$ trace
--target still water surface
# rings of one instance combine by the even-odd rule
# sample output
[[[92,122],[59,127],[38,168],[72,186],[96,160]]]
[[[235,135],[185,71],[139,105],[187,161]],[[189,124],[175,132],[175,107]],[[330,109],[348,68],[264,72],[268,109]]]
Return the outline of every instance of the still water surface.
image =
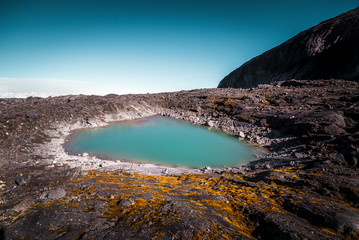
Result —
[[[250,146],[238,141],[236,137],[227,135],[220,131],[208,130],[208,128],[197,126],[183,121],[165,117],[156,116],[138,120],[120,122],[106,127],[93,129],[80,130],[73,134],[65,146],[65,149],[72,154],[78,154],[86,152],[91,154],[98,155],[113,159],[127,159],[128,161],[159,164],[162,165],[188,167],[202,167],[209,166],[213,167],[234,166],[243,163],[249,162],[253,156],[254,151]]]

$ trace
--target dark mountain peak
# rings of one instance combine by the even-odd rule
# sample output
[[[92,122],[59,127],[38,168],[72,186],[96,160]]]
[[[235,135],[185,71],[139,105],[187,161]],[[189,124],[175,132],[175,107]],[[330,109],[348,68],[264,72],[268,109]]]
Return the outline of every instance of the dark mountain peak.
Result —
[[[292,79],[342,79],[358,81],[359,77],[359,8],[357,8],[325,21],[309,29],[302,32],[280,45],[250,60],[226,76],[220,83],[218,87],[222,88],[226,87],[245,88],[257,86],[259,84]]]

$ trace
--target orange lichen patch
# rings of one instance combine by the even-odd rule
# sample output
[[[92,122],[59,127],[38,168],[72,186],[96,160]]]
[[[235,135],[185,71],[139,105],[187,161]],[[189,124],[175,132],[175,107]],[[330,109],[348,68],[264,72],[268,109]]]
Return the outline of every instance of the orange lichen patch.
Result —
[[[95,192],[99,192],[111,190],[117,192],[117,197],[101,197],[100,200],[108,202],[107,209],[101,216],[111,221],[116,221],[125,217],[129,219],[136,216],[141,216],[141,221],[133,222],[129,221],[125,223],[136,230],[144,224],[152,224],[158,227],[165,227],[169,222],[181,220],[182,216],[189,214],[181,211],[164,211],[163,208],[167,203],[163,196],[175,197],[176,201],[182,201],[191,206],[191,209],[197,209],[191,213],[199,216],[200,220],[204,218],[203,212],[209,208],[230,225],[232,233],[250,236],[250,233],[254,228],[247,223],[242,215],[241,211],[236,211],[242,207],[233,207],[233,198],[238,198],[239,191],[245,191],[241,194],[245,195],[247,190],[239,188],[233,183],[224,180],[219,177],[210,177],[203,175],[159,176],[152,176],[137,174],[130,175],[120,172],[115,173],[97,172],[89,172],[88,174],[78,179],[71,180],[72,183],[78,183],[84,181],[90,181],[94,184],[85,189],[76,188],[69,192],[69,194],[79,196],[88,194],[88,191]],[[142,197],[137,197],[134,204],[126,208],[118,206],[118,200],[129,198],[132,196],[144,196]],[[227,200],[219,200],[219,198],[231,198],[232,202]],[[82,210],[85,211],[91,211],[90,207]],[[247,198],[252,201],[250,194]],[[241,205],[245,202],[238,201]]]
[[[166,234],[163,232],[156,232],[151,234],[151,239],[156,239],[164,236]]]
[[[225,234],[222,234],[221,236],[222,238],[227,240],[231,240],[232,238]]]
[[[75,240],[83,239],[82,238],[85,232],[81,230],[80,230],[78,234],[78,235]]]
[[[245,97],[240,98],[222,97],[210,97],[212,98],[207,98],[207,100],[210,100],[210,107],[218,111],[225,112],[233,112],[233,110],[238,108],[242,104],[242,100],[248,99]]]
[[[193,240],[207,239],[205,237],[207,236],[208,232],[208,231],[202,229],[197,235],[193,237]]]
[[[99,217],[107,219],[107,221],[125,225],[136,231],[144,227],[154,229],[153,238],[159,238],[165,235],[159,235],[171,224],[182,222],[190,216],[212,222],[205,217],[211,215],[223,224],[214,223],[206,230],[198,230],[197,238],[220,238],[227,239],[241,235],[250,237],[255,228],[253,223],[249,221],[243,210],[252,206],[263,212],[272,212],[284,214],[291,214],[281,207],[285,199],[294,199],[292,194],[295,194],[295,199],[299,199],[307,194],[296,189],[276,184],[275,181],[265,181],[248,182],[250,177],[237,174],[226,174],[209,176],[202,174],[192,174],[176,176],[153,176],[137,174],[131,174],[124,172],[101,172],[89,171],[85,176],[69,181],[66,199],[54,200],[49,203],[43,204],[44,210],[53,203],[78,208],[81,204],[83,212],[100,211]],[[282,173],[287,177],[300,179],[301,175],[296,168],[282,168],[273,171]],[[96,208],[86,201],[96,199],[106,203],[102,210]],[[127,206],[121,206],[120,199],[131,199],[131,204]],[[309,199],[305,197],[306,201],[311,201],[315,204],[322,204],[321,200]],[[75,204],[70,199],[76,199]],[[179,207],[174,206],[179,203]]]
[[[8,217],[0,219],[0,222],[7,222],[6,226],[8,227],[9,226],[16,222],[18,220],[26,216],[26,214],[24,213],[14,213],[12,214]]]
[[[40,207],[45,211],[49,210],[49,208],[55,204],[67,206],[65,207],[78,208],[79,208],[79,204],[77,203],[73,203],[73,202],[62,199],[55,199],[51,201],[48,201],[50,202],[35,205],[35,207]]]
[[[282,168],[275,169],[272,171],[279,172],[289,172],[298,171],[298,168],[290,167],[286,167]]]
[[[65,228],[64,229],[60,229],[56,230],[57,234],[66,233],[66,232],[75,231],[75,229]]]
[[[341,235],[341,234],[336,232],[331,229],[327,228],[321,228],[321,230],[327,233],[340,237],[343,239],[345,239],[345,236]]]
[[[88,206],[90,207],[85,208],[87,207],[81,209],[83,210],[81,211],[86,212],[93,212],[97,210],[96,207],[92,206]]]
[[[284,176],[291,178],[296,178],[294,179],[298,180],[303,178],[301,168],[287,167],[283,168],[276,169],[272,170],[275,172],[279,172]]]

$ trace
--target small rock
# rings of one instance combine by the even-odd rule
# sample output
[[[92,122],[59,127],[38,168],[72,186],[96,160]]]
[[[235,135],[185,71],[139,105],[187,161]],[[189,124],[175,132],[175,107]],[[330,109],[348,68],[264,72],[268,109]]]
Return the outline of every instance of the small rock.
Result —
[[[267,169],[271,169],[272,167],[270,163],[266,163],[268,164],[265,164],[265,168]]]
[[[83,157],[85,157],[89,156],[89,154],[85,152],[85,153],[82,154]]]
[[[245,136],[244,132],[240,131],[239,133],[239,137],[244,138],[245,138]]]
[[[341,164],[339,165],[344,164],[346,163],[345,160],[344,155],[340,153],[331,153],[330,155],[329,153],[329,158],[331,162]]]
[[[17,176],[15,180],[15,183],[18,185],[23,185],[27,183],[27,178],[23,176]]]
[[[203,173],[208,173],[212,172],[212,170],[210,166],[207,166],[202,169]]]
[[[353,157],[352,160],[352,165],[354,166],[358,166],[359,161],[358,160],[357,158]]]
[[[261,138],[258,138],[256,139],[258,144],[262,146],[265,146],[266,144],[266,140]]]
[[[214,127],[215,126],[215,122],[211,120],[209,120],[207,124],[208,124],[209,127]]]
[[[66,195],[66,191],[64,189],[60,188],[60,189],[53,190],[51,191],[47,194],[47,198],[52,199],[56,199],[64,197]]]
[[[28,153],[28,149],[27,148],[23,146],[24,147],[20,147],[19,150],[19,151],[24,153]]]
[[[136,202],[136,198],[134,196],[130,196],[128,199],[128,202],[129,200],[132,205]]]
[[[330,160],[326,160],[322,163],[329,164],[332,162]]]
[[[347,132],[343,129],[334,124],[330,124],[332,125],[325,126],[323,129],[323,132],[327,134],[335,136],[337,135],[341,135],[346,133]]]
[[[131,203],[131,201],[127,199],[122,199],[117,202],[117,206],[124,207],[129,207],[134,203]]]
[[[26,117],[30,119],[35,119],[39,118],[39,114],[35,112],[31,112],[27,114]]]

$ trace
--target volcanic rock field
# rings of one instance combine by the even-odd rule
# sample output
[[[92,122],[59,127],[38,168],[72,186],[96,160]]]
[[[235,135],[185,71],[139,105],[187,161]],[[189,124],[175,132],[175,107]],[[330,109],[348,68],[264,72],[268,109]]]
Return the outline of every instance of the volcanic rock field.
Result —
[[[144,95],[70,96],[18,99],[0,99],[1,120],[0,181],[1,200],[0,217],[2,239],[221,239],[357,239],[359,231],[359,186],[358,153],[359,85],[355,82],[340,80],[291,80],[262,85],[248,89],[208,89]],[[266,151],[253,162],[246,165],[221,169],[183,169],[102,159],[87,155],[75,156],[67,154],[62,145],[72,129],[104,126],[112,122],[145,117],[153,115],[163,115],[222,130],[247,141]]]

